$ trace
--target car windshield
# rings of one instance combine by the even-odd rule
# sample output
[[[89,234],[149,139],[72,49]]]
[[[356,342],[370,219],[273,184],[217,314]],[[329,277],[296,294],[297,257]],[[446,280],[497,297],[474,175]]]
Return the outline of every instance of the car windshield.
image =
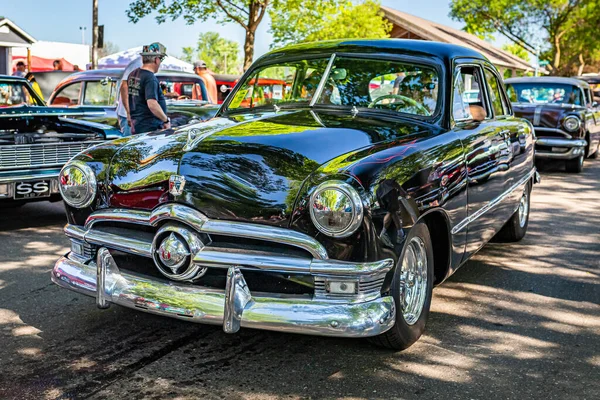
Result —
[[[562,104],[583,105],[583,100],[582,91],[576,86],[567,84],[551,83],[509,83],[507,86],[507,92],[511,102],[517,103],[552,104]]]
[[[28,86],[22,82],[17,81],[13,82],[0,82],[0,107],[9,107],[26,105],[33,106],[41,105],[32,94]]]
[[[405,62],[345,57],[337,57],[324,78],[330,58],[303,60],[275,64],[261,67],[254,71],[235,92],[227,108],[228,110],[245,109],[264,106],[293,107],[300,105],[308,105],[316,95],[315,105],[324,105],[379,109],[421,116],[430,116],[436,113],[438,106],[439,81],[437,72],[433,68]]]

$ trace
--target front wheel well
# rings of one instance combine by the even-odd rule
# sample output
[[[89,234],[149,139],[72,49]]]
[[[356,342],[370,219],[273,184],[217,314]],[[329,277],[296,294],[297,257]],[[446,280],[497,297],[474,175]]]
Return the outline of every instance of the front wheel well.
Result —
[[[430,233],[434,257],[434,275],[435,277],[434,284],[440,284],[446,277],[450,267],[450,260],[451,248],[449,224],[443,212],[439,211],[433,211],[423,216],[422,220],[427,226]]]

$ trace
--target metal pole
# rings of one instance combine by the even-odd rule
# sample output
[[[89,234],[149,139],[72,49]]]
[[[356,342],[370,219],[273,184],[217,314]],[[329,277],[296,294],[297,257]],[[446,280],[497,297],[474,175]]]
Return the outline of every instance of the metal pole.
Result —
[[[93,22],[92,20],[93,27],[92,50],[92,69],[97,69],[97,61],[98,39],[98,0],[92,0],[93,4]]]

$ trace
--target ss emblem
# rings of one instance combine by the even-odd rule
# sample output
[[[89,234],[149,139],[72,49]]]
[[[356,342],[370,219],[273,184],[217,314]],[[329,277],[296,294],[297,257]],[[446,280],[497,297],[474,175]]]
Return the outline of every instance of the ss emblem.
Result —
[[[40,194],[38,193],[43,193],[48,192],[49,188],[48,182],[37,182],[32,184],[30,183],[23,182],[16,186],[16,193],[20,195],[27,195],[33,193]]]

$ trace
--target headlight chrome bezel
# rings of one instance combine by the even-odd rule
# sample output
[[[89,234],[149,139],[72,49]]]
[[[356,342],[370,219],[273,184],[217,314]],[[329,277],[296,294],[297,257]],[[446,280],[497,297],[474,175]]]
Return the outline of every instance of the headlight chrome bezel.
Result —
[[[77,208],[85,208],[91,205],[96,196],[97,190],[97,180],[94,172],[85,162],[78,160],[74,160],[67,163],[61,170],[59,176],[59,191],[64,201],[70,206]],[[82,173],[86,180],[87,189],[85,195],[81,201],[76,202],[69,198],[65,195],[66,191],[65,184],[63,184],[65,172],[72,168],[76,168]]]
[[[317,186],[313,191],[310,197],[309,203],[310,215],[313,225],[322,233],[333,238],[345,238],[350,236],[355,233],[362,224],[364,213],[364,208],[361,197],[356,189],[346,182],[340,181],[325,181]],[[314,205],[317,198],[320,194],[327,190],[334,190],[341,193],[347,197],[352,205],[352,215],[349,224],[341,230],[333,230],[320,224],[315,213]]]
[[[575,132],[580,129],[581,125],[581,120],[576,116],[570,115],[572,116],[568,116],[563,120],[562,124],[565,129],[569,132]],[[568,126],[568,121],[574,121],[576,122],[576,126],[571,129]]]

